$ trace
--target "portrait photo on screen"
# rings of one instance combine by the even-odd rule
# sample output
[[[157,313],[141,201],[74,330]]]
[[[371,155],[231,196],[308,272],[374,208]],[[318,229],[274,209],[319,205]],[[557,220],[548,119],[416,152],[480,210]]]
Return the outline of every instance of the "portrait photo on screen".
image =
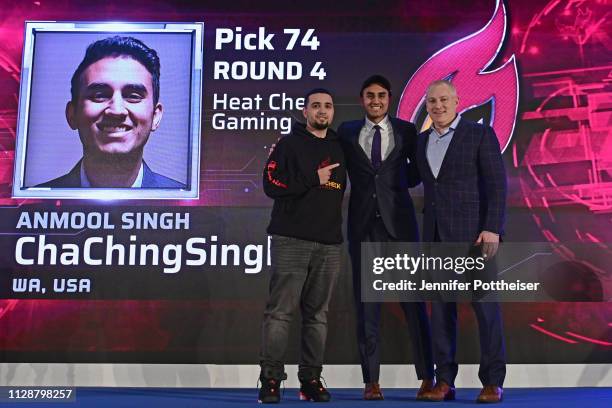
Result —
[[[201,80],[194,81],[194,75],[201,75],[194,68],[193,32],[43,31],[33,33],[27,104],[20,103],[20,128],[15,171],[14,196],[50,198],[100,198],[100,192],[117,192],[116,198],[197,198],[197,175],[199,152],[199,115]],[[20,98],[25,97],[23,83]]]

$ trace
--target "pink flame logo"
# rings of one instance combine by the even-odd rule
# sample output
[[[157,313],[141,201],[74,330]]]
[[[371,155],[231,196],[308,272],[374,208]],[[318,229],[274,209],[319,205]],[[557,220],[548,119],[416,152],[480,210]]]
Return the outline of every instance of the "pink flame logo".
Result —
[[[456,87],[459,97],[458,112],[463,112],[490,101],[492,102],[491,125],[495,130],[503,152],[508,145],[514,129],[517,114],[518,100],[518,77],[515,58],[513,54],[500,68],[484,72],[496,58],[503,43],[506,30],[506,14],[503,2],[497,0],[495,11],[491,20],[480,30],[445,47],[437,52],[420,67],[408,82],[401,96],[398,111],[398,117],[414,122],[424,102],[427,87],[433,80],[450,79]],[[431,121],[428,116],[423,128],[428,128]]]

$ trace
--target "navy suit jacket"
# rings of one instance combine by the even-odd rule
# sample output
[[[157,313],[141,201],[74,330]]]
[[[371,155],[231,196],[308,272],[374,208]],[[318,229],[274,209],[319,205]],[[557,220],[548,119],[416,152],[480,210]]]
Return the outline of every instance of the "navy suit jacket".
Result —
[[[416,147],[417,133],[414,124],[395,118],[390,118],[393,131],[395,146],[376,172],[370,160],[359,143],[359,134],[366,120],[361,120],[345,122],[340,125],[338,132],[345,156],[351,185],[348,220],[348,240],[355,242],[362,241],[377,210],[378,209],[385,226],[390,235],[399,240],[406,241],[418,241],[418,228],[413,203],[408,189],[419,183],[416,165]]]
[[[143,173],[142,188],[185,188],[185,185],[181,183],[158,173],[153,172],[147,164],[143,160]],[[63,188],[81,188],[80,168],[82,159],[66,174],[37,186],[38,187]]]
[[[441,242],[474,242],[481,231],[485,230],[503,235],[504,229],[507,188],[506,174],[498,140],[493,129],[487,126],[461,119],[455,131],[443,161],[437,178],[433,177],[426,155],[426,151],[431,129],[420,134],[418,139],[417,158],[418,169],[424,186],[424,209],[423,242],[434,242],[436,227]]]

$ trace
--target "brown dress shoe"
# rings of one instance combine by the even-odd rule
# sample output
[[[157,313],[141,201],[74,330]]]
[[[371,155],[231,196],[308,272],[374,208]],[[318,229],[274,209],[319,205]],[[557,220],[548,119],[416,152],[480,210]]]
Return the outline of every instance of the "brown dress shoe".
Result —
[[[494,385],[488,385],[483,387],[476,401],[479,403],[497,403],[502,401],[503,397],[503,390],[501,387]]]
[[[366,383],[364,391],[363,399],[366,400],[383,400],[384,398],[379,383],[373,382],[375,383]]]
[[[432,379],[424,379],[421,384],[420,388],[417,393],[416,398],[416,400],[427,400],[424,397],[425,394],[433,390],[435,383],[436,382]]]
[[[448,385],[445,381],[440,381],[436,383],[432,390],[423,394],[422,400],[437,402],[452,400],[455,400],[455,388]]]

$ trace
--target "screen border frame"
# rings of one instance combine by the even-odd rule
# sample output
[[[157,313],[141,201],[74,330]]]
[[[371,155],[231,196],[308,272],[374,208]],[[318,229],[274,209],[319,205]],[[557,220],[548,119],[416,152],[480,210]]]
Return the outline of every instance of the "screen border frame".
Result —
[[[25,28],[19,99],[12,194],[12,198],[43,199],[96,199],[100,200],[147,199],[159,200],[170,199],[199,199],[202,105],[203,75],[203,44],[204,22],[184,23],[148,22],[68,22],[46,21],[26,21]],[[191,34],[191,64],[189,141],[187,186],[183,189],[146,188],[71,188],[25,187],[24,182],[28,132],[30,116],[30,105],[35,45],[35,36],[37,32],[52,32],[63,33],[70,32],[124,34],[187,33]]]

